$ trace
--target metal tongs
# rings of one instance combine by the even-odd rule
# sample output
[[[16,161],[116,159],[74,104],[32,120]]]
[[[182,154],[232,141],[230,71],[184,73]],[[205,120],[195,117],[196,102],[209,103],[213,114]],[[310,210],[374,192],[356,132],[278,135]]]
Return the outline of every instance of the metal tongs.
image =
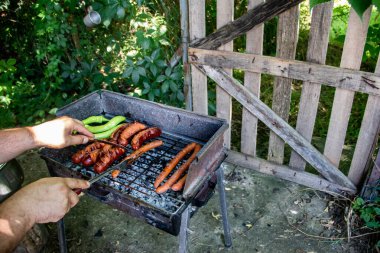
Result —
[[[122,167],[126,164],[128,165],[132,163],[136,160],[136,157],[126,157],[122,162],[118,164],[108,168],[107,170],[98,175],[94,177],[89,180],[90,186],[94,183],[105,177],[115,170],[121,170]],[[77,195],[81,194],[84,190],[85,189],[73,189],[73,190]]]
[[[111,145],[121,148],[122,148],[127,151],[129,150],[124,146],[117,143],[116,143],[102,139],[95,139],[91,141],[96,142],[100,142]]]
[[[96,182],[108,175],[113,171],[116,170],[120,170],[122,169],[124,165],[128,165],[132,163],[136,160],[143,154],[148,151],[162,145],[164,143],[160,140],[156,140],[154,141],[149,143],[145,145],[131,154],[124,158],[120,163],[109,168],[100,174],[94,177],[89,180],[90,185],[91,185]],[[101,140],[104,142],[117,146],[119,146],[127,150],[124,146],[110,142]],[[73,189],[73,191],[79,195],[83,192],[83,189]]]

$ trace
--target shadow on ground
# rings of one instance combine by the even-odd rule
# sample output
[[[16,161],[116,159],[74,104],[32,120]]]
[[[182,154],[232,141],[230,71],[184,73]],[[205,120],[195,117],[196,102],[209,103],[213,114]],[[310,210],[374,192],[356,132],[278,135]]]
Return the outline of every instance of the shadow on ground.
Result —
[[[327,211],[328,199],[324,194],[284,181],[260,174],[250,170],[224,163],[225,179],[225,186],[227,198],[228,212],[233,242],[233,246],[229,249],[224,248],[218,193],[216,192],[207,205],[199,209],[190,221],[189,232],[188,252],[292,252],[297,253],[310,252],[358,252],[348,246],[347,241],[337,240],[330,240],[328,230],[331,219]],[[66,234],[69,252],[115,252],[146,253],[174,252],[178,251],[178,238],[160,230],[87,196],[83,196],[79,204],[65,216]],[[33,151],[17,158],[25,172],[25,183],[28,183],[49,175],[44,161]],[[49,231],[49,240],[43,252],[59,252],[56,224],[46,224]]]

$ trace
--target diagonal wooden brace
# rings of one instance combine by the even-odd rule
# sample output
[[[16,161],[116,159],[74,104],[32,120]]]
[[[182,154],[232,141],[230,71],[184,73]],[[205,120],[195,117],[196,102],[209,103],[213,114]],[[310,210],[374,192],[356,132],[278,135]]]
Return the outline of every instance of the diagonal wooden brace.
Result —
[[[303,137],[285,121],[271,110],[268,106],[261,101],[237,80],[230,76],[222,69],[204,65],[195,65],[198,69],[211,78],[222,88],[244,106],[249,111],[260,120],[287,143],[301,156],[326,178],[329,181],[351,189],[355,192],[357,191],[356,186],[308,141]]]
[[[269,20],[287,10],[295,6],[304,1],[305,0],[267,0],[250,10],[245,14],[233,21],[228,23],[211,34],[201,39],[195,41],[190,44],[190,47],[195,47],[205,49],[216,49],[223,45],[244,34],[249,31],[257,25]]]

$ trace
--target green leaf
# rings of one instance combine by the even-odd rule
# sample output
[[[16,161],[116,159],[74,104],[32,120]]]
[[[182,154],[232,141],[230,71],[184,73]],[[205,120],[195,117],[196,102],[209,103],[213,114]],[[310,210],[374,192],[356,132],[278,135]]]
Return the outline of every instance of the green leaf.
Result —
[[[180,101],[184,101],[185,98],[184,97],[183,93],[180,91],[177,92],[177,97]]]
[[[174,73],[170,75],[171,79],[176,80],[180,80],[181,78],[181,73],[175,72],[177,73]]]
[[[55,115],[58,109],[59,108],[52,108],[48,113],[52,115]]]
[[[375,229],[380,227],[380,223],[375,221],[369,221],[371,222],[367,222],[366,225],[367,227],[371,228],[375,228]]]
[[[152,54],[151,57],[154,61],[155,60],[159,57],[160,51],[160,49],[156,49]]]
[[[370,222],[371,218],[371,215],[365,212],[360,215],[360,216],[366,223]]]
[[[146,76],[146,72],[144,68],[142,67],[138,67],[138,69],[137,69],[139,74],[142,76]]]
[[[150,71],[152,72],[153,76],[156,76],[158,71],[157,67],[153,64],[151,65],[150,66]]]
[[[150,91],[148,95],[148,99],[151,101],[154,101],[154,91]]]
[[[136,70],[135,69],[132,73],[132,81],[136,84],[137,84],[140,78],[139,72]]]
[[[372,4],[376,6],[378,13],[380,10],[380,0],[372,0]]]
[[[166,67],[165,74],[165,75],[169,77],[171,74],[172,69],[169,67],[167,69]]]
[[[361,19],[363,15],[363,14],[368,8],[372,3],[372,0],[348,0],[348,1],[359,16]]]
[[[167,65],[165,61],[163,60],[157,60],[156,63],[157,66],[162,67],[166,67]]]
[[[150,40],[145,38],[144,38],[141,42],[140,44],[143,49],[149,49],[150,45]]]
[[[124,78],[128,77],[132,74],[133,70],[133,67],[129,67],[123,72],[122,77]]]
[[[162,75],[161,75],[155,80],[158,82],[163,82],[166,78],[166,76]]]
[[[310,9],[313,9],[313,7],[319,4],[331,1],[332,0],[310,0]]]
[[[149,89],[150,89],[150,84],[146,82],[143,82],[144,88]]]
[[[175,82],[171,80],[169,81],[170,85],[170,89],[174,92],[177,92],[178,88]]]
[[[170,86],[170,82],[168,81],[166,81],[162,84],[161,89],[162,93],[167,93],[168,90]]]
[[[71,72],[65,71],[64,71],[61,76],[64,78],[65,78],[69,77],[70,73]]]
[[[15,65],[16,61],[16,59],[12,58],[11,58],[7,60],[7,64],[8,66],[12,66]]]
[[[143,90],[142,93],[144,95],[149,93],[150,89],[148,88],[147,88]]]

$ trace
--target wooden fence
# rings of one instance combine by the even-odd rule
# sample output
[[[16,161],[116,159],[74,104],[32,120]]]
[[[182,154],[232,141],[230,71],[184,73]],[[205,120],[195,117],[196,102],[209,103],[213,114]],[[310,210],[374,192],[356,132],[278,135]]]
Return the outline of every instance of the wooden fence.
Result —
[[[191,44],[188,52],[189,61],[192,65],[191,73],[193,100],[193,110],[200,113],[208,114],[207,75],[217,83],[216,98],[216,115],[231,123],[232,97],[243,105],[240,152],[229,151],[228,161],[243,166],[317,189],[330,192],[342,192],[355,193],[369,167],[378,137],[380,128],[380,59],[374,73],[359,71],[365,44],[372,8],[368,9],[361,18],[351,9],[340,67],[325,66],[332,17],[333,1],[316,6],[312,12],[312,16],[306,62],[296,61],[295,57],[298,38],[299,4],[303,0],[249,0],[247,14],[234,21],[234,0],[217,0],[217,31],[206,37],[206,29],[205,0],[189,0],[189,27]],[[365,111],[348,175],[344,175],[338,168],[341,158],[354,97],[356,91],[369,94]],[[324,126],[328,129],[323,155],[309,143],[312,139],[322,85],[326,85],[336,88],[329,125]],[[279,14],[277,33],[277,46],[276,57],[263,56],[263,21]],[[291,88],[293,79],[303,81],[296,126],[295,130],[287,123],[290,109]],[[271,129],[269,140],[268,155],[266,159],[256,157],[258,119]],[[275,76],[271,109],[259,100],[261,73]],[[233,52],[233,39],[246,33],[246,53]],[[243,85],[232,77],[232,69],[240,69],[245,71]],[[284,152],[285,142],[292,148],[289,165],[284,165]],[[321,175],[315,175],[305,171],[306,162],[311,164]],[[229,148],[231,141],[230,129],[225,136],[225,146]]]

